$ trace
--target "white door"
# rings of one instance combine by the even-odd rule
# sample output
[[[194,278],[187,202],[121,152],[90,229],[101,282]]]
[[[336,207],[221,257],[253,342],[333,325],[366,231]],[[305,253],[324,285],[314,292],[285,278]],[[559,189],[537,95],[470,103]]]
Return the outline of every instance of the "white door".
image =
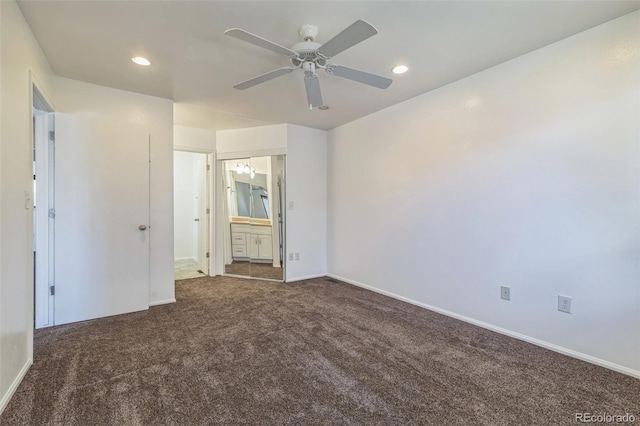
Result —
[[[208,180],[207,161],[207,154],[197,154],[197,168],[196,172],[197,180],[197,211],[198,217],[196,234],[197,238],[198,269],[208,275],[209,273],[207,252],[208,254],[208,225],[209,221],[208,208],[207,184]]]
[[[114,123],[56,112],[55,219],[55,325],[147,309],[149,298],[149,135],[144,128],[126,123]]]

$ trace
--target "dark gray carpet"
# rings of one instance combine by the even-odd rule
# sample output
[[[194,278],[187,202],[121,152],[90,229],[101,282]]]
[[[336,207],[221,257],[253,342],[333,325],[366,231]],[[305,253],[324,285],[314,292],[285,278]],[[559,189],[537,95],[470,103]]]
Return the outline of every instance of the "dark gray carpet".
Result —
[[[323,279],[287,284],[220,277],[206,277],[177,282],[177,303],[152,308],[147,311],[51,328],[35,332],[35,362],[0,419],[2,425],[98,425],[313,424],[536,425],[573,424],[575,412],[610,414],[631,413],[640,418],[640,380],[551,352],[438,314],[352,286]]]

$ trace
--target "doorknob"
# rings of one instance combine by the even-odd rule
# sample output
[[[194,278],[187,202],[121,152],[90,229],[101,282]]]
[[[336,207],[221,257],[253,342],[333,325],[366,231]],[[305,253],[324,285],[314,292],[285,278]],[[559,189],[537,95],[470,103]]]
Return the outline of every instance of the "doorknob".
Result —
[[[194,221],[199,222],[199,218],[195,218]]]
[[[145,225],[141,225],[137,228],[141,231],[143,231],[147,229],[147,226]]]

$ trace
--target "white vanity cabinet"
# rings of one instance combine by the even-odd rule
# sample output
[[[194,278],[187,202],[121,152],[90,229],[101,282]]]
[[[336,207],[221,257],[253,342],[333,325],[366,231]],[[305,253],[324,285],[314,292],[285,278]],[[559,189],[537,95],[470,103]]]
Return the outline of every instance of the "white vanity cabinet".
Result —
[[[273,252],[272,229],[271,225],[262,225],[238,223],[231,223],[231,234],[232,254],[233,260],[248,261],[246,260],[272,262],[273,258]]]
[[[271,261],[273,256],[272,255],[273,250],[272,241],[272,235],[251,234],[250,251],[251,259],[266,260]]]
[[[244,260],[248,259],[249,252],[247,250],[247,233],[242,231],[234,230],[234,226],[232,223],[231,227],[232,231],[231,233],[232,247],[232,257],[237,260]]]

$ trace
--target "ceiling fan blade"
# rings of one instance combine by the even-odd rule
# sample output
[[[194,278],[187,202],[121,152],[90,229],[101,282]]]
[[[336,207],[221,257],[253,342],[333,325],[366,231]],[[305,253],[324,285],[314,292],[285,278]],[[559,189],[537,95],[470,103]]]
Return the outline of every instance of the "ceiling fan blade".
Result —
[[[326,72],[330,74],[345,78],[382,89],[386,89],[392,83],[391,79],[365,72],[355,69],[338,65],[328,65],[326,68]]]
[[[305,77],[304,78],[307,97],[310,108],[317,107],[323,105],[320,87],[319,82],[317,75],[313,74],[309,74],[305,73]]]
[[[241,29],[237,28],[233,28],[225,31],[224,34],[228,35],[263,48],[283,55],[289,57],[296,57],[297,53],[294,51],[258,36]]]
[[[237,84],[232,87],[240,90],[244,90],[246,89],[275,78],[292,72],[296,68],[292,67],[284,67],[269,72],[256,77],[251,79]]]
[[[377,34],[377,30],[370,24],[362,20],[359,20],[354,23],[325,43],[317,50],[319,54],[328,59],[345,50],[359,43],[376,34]]]

